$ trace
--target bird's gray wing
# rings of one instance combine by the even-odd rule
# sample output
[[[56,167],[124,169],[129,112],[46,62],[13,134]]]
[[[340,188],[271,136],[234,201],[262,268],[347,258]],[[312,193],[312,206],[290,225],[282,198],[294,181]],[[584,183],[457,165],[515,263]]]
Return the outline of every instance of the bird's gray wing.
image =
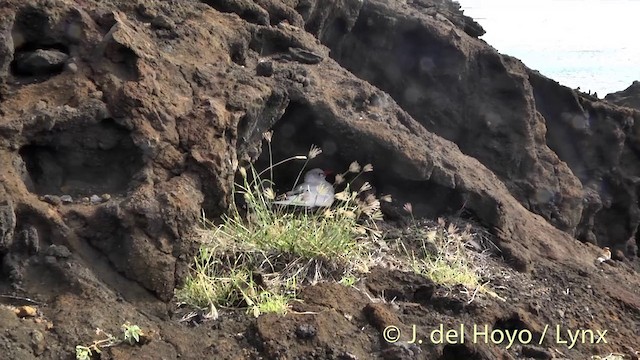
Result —
[[[325,207],[331,206],[334,200],[334,188],[329,182],[324,181],[317,183],[302,183],[292,190],[286,193],[286,198],[283,200],[275,201],[274,204],[289,205],[312,207],[318,206]]]
[[[308,207],[312,207],[314,200],[311,195],[311,193],[307,190],[303,190],[302,192],[289,196],[288,195],[286,199],[272,202],[275,204],[286,205],[303,206]]]
[[[311,187],[313,186],[307,183],[302,183],[297,186],[292,190],[287,192],[286,194],[287,196],[291,196],[301,194],[305,192],[306,191],[311,191]]]
[[[334,200],[334,190],[333,186],[329,183],[325,181],[318,184],[314,187],[311,192],[313,195],[313,202],[314,206],[327,207],[331,206]]]

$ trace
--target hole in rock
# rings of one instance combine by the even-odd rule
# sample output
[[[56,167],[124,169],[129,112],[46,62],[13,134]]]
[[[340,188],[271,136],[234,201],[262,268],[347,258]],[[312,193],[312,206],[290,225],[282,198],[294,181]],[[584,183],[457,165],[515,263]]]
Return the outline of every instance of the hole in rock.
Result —
[[[260,54],[260,56],[268,56],[281,53],[287,53],[292,44],[289,39],[278,36],[278,33],[261,28],[254,32],[248,47],[252,50]]]
[[[201,0],[201,2],[222,13],[230,13],[238,15],[242,19],[253,24],[264,25],[268,25],[268,15],[265,11],[261,11],[259,6],[249,2],[245,3],[225,0],[221,1],[217,0]]]
[[[494,324],[493,328],[497,330],[509,331],[511,332],[517,330],[523,330],[528,329],[526,325],[515,313],[513,316],[505,318],[501,318],[497,320]]]
[[[27,188],[40,195],[49,194],[54,195],[89,196],[93,194],[121,194],[127,191],[133,176],[141,169],[143,164],[142,155],[131,139],[128,131],[119,126],[113,120],[105,120],[99,123],[87,125],[61,130],[54,130],[38,137],[32,143],[21,148],[20,154],[25,162],[30,181],[27,182]]]
[[[51,77],[59,74],[64,70],[64,66],[69,57],[69,50],[65,45],[57,43],[53,44],[43,44],[35,42],[29,42],[15,48],[13,59],[10,65],[11,74],[17,78],[27,78],[36,81],[43,81]]]
[[[351,185],[353,189],[357,189],[367,180],[375,189],[376,195],[391,194],[395,203],[402,204],[406,202],[412,202],[415,216],[432,218],[462,211],[465,207],[465,202],[461,191],[438,184],[434,181],[412,180],[397,175],[404,170],[396,168],[400,161],[398,156],[372,137],[363,136],[347,124],[325,120],[322,113],[313,112],[308,106],[292,101],[281,118],[273,127],[272,145],[273,163],[297,155],[306,155],[312,143],[319,146],[323,152],[307,164],[306,170],[318,167],[336,173],[341,173],[347,170],[351,162],[357,161],[363,166],[370,162],[374,168],[373,172],[363,174]],[[304,160],[294,160],[278,166],[273,171],[276,192],[280,193],[290,190],[304,163]],[[261,155],[255,163],[256,169],[260,171],[269,167],[269,149],[265,144]],[[263,178],[269,178],[269,172],[265,172]],[[333,177],[329,176],[328,181],[333,182]],[[370,126],[380,126],[374,123]],[[338,186],[337,191],[343,190]]]
[[[532,335],[532,340],[537,343],[540,339],[541,335],[539,332],[530,330],[530,326],[516,313],[515,313],[510,316],[497,319],[494,324],[493,329],[508,333],[513,334],[517,332],[519,333],[524,330],[530,331]],[[515,343],[518,343],[517,339]]]
[[[246,65],[246,58],[247,52],[246,45],[242,43],[233,43],[230,47],[230,54],[231,60],[235,63],[239,65],[244,66]]]
[[[306,106],[292,101],[281,118],[273,127],[272,147],[273,161],[275,163],[296,155],[307,155],[312,144],[319,147],[324,151],[320,155],[309,161],[305,169],[321,168],[326,170],[339,171],[344,171],[354,159],[347,160],[354,152],[345,148],[345,142],[340,140],[338,129],[333,128],[331,133],[323,127],[323,122]],[[304,164],[304,160],[292,160],[273,168],[274,181],[276,185],[276,190],[280,192],[290,190],[299,172]],[[263,146],[262,154],[255,163],[256,169],[260,171],[269,167],[269,151],[267,146]],[[264,178],[269,178],[269,172],[265,172]]]

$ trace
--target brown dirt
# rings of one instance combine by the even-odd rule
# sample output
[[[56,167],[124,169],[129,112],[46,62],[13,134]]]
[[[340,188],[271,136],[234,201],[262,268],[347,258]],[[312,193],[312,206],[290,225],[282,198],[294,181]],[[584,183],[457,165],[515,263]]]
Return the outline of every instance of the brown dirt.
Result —
[[[594,354],[624,353],[628,347],[636,347],[640,322],[640,307],[637,275],[627,264],[615,261],[583,269],[570,269],[563,266],[538,266],[530,273],[522,273],[505,266],[503,259],[495,255],[487,258],[482,277],[501,299],[481,292],[474,296],[459,287],[447,288],[435,285],[421,276],[383,267],[374,268],[351,289],[331,282],[304,287],[288,316],[264,315],[256,319],[241,310],[221,309],[219,319],[189,324],[178,321],[188,310],[160,302],[147,292],[119,277],[120,284],[110,286],[96,279],[80,260],[45,255],[33,258],[22,284],[27,294],[36,294],[38,314],[35,318],[18,318],[10,306],[0,307],[0,314],[7,329],[0,337],[0,349],[9,359],[54,359],[71,358],[75,344],[89,343],[96,338],[95,327],[117,333],[121,323],[128,321],[140,325],[152,339],[142,346],[122,346],[105,350],[101,359],[172,359],[176,358],[191,359],[209,358],[226,359],[457,359],[464,355],[477,359],[528,358],[522,352],[532,351],[556,358],[582,359]],[[507,350],[507,343],[494,345],[482,343],[481,336],[474,345],[473,325],[508,331],[531,331],[533,345],[516,343]],[[556,326],[561,328],[561,340],[567,340],[566,330],[606,330],[606,344],[579,343],[572,349],[557,341]],[[465,344],[433,344],[428,335],[442,325],[444,330],[457,329],[464,323]],[[393,343],[384,340],[382,334],[386,326],[396,326],[403,332],[399,342]],[[415,330],[422,344],[407,344]],[[117,293],[107,289],[116,287],[131,290],[127,293]],[[541,345],[537,344],[547,324],[549,328]],[[21,304],[3,298],[2,303]],[[1,294],[10,290],[3,286]],[[411,242],[411,235],[403,239]],[[635,290],[628,284],[636,284]]]

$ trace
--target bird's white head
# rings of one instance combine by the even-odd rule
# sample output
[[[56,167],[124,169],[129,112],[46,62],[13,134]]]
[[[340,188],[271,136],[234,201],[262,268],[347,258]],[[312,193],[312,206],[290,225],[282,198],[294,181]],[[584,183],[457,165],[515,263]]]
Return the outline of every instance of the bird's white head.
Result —
[[[326,176],[326,175],[325,171],[319,168],[315,168],[310,170],[305,174],[305,178],[304,178],[306,183],[316,183],[324,180]]]

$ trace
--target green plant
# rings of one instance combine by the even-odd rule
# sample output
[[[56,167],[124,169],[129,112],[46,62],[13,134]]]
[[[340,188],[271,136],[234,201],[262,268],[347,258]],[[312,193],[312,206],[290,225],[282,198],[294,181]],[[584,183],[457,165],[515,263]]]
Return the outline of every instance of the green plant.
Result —
[[[381,234],[376,225],[376,221],[382,218],[379,199],[372,195],[365,195],[372,188],[367,182],[356,190],[351,190],[351,182],[363,173],[374,170],[371,165],[361,166],[353,161],[348,170],[336,177],[336,185],[344,183],[344,189],[336,194],[336,202],[332,208],[314,210],[308,209],[291,212],[272,204],[276,197],[273,188],[273,168],[292,160],[305,160],[296,179],[297,184],[309,161],[323,152],[313,145],[307,155],[297,155],[273,164],[270,151],[270,167],[258,172],[253,166],[239,169],[241,181],[234,186],[234,193],[242,196],[246,210],[233,204],[219,225],[203,220],[202,244],[194,260],[191,273],[184,286],[176,291],[176,296],[179,301],[203,308],[208,306],[243,307],[256,316],[266,312],[285,313],[291,300],[295,299],[297,285],[306,281],[314,282],[326,277],[341,278],[357,269],[364,270],[368,267],[370,240],[379,238]],[[270,145],[272,133],[267,133],[264,137]],[[353,177],[349,183],[344,182],[349,175]],[[267,173],[271,174],[268,179],[261,177]]]
[[[77,345],[76,348],[76,359],[79,360],[90,360],[91,358],[92,352],[90,348],[85,346]],[[96,351],[99,352],[99,350]]]
[[[349,287],[355,285],[358,280],[359,279],[355,276],[350,274],[346,275],[345,275],[340,279],[339,283],[343,285],[344,286]]]
[[[446,225],[444,219],[439,219],[436,227],[426,228],[420,228],[413,217],[411,204],[405,204],[405,210],[411,213],[413,222],[412,229],[417,236],[417,250],[414,242],[414,248],[409,249],[404,242],[399,243],[404,253],[410,260],[412,270],[430,279],[436,283],[449,286],[461,284],[468,288],[476,288],[480,286],[480,277],[474,259],[466,245],[471,239],[471,234],[466,230],[460,230],[453,224]]]
[[[125,322],[122,326],[123,336],[119,338],[111,334],[100,329],[96,329],[96,335],[105,337],[103,339],[95,340],[89,346],[77,345],[75,348],[77,360],[90,360],[94,353],[98,354],[102,353],[102,349],[119,345],[125,342],[131,345],[139,342],[143,332],[141,328],[137,325],[132,325],[128,322]]]
[[[127,322],[121,326],[124,334],[124,341],[129,343],[130,345],[134,345],[134,344],[139,342],[142,332],[141,328],[137,325],[132,325],[128,322]]]

